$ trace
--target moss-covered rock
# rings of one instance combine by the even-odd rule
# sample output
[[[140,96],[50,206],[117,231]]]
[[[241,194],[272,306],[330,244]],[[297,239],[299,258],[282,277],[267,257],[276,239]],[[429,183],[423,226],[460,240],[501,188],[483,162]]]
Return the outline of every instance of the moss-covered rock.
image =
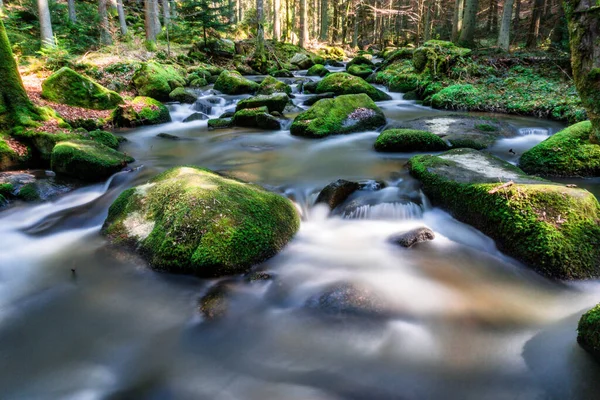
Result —
[[[230,57],[234,56],[236,52],[235,47],[235,43],[231,40],[228,39],[210,38],[205,43],[204,40],[200,40],[192,44],[192,48],[190,51],[191,55],[195,52],[205,52],[209,54],[216,55],[222,57]]]
[[[528,173],[549,176],[600,176],[600,145],[590,143],[590,137],[592,126],[588,120],[571,126],[555,134],[524,153],[519,160],[519,166]]]
[[[208,85],[208,83],[207,79],[203,78],[197,78],[190,81],[190,86],[193,87],[197,87],[195,88],[202,87]]]
[[[269,109],[265,106],[260,107],[241,109],[235,113],[232,120],[234,125],[245,127],[252,127],[269,130],[277,130],[281,129],[281,125],[276,118],[269,114]]]
[[[320,64],[316,64],[311,67],[308,70],[306,75],[309,76],[316,76],[323,77],[330,73],[330,72],[324,65]]]
[[[91,79],[76,72],[67,67],[64,67],[59,70],[48,77],[42,84],[42,97],[53,102],[90,109],[104,110],[111,109],[124,102],[119,94],[100,85]]]
[[[240,94],[253,93],[257,91],[259,87],[259,84],[245,78],[237,71],[226,71],[222,71],[214,85],[214,89],[220,91],[225,94],[229,94],[233,95]]]
[[[431,40],[426,42],[420,47],[414,50],[413,55],[413,66],[417,72],[422,72],[427,69],[433,75],[437,75],[446,72],[451,64],[459,57],[464,57],[469,55],[471,51],[470,49],[458,47],[451,42],[436,40]]]
[[[579,321],[577,331],[578,331],[577,342],[597,360],[600,361],[600,304],[595,306],[595,307],[583,314]]]
[[[435,94],[431,98],[431,105],[435,108],[457,110],[478,110],[477,100],[479,96],[479,89],[471,84],[455,84],[442,89],[442,90]]]
[[[151,125],[165,123],[171,121],[169,110],[160,102],[148,97],[138,96],[132,101],[120,106],[113,111],[111,115],[111,119],[114,125],[118,127],[133,127],[145,125]]]
[[[132,245],[145,256],[154,268],[171,272],[191,274],[202,276],[218,276],[243,272],[253,265],[272,257],[286,245],[299,228],[299,217],[292,203],[287,199],[256,186],[218,175],[211,171],[196,167],[176,167],[156,176],[149,183],[124,191],[111,206],[102,231],[115,243]]]
[[[366,94],[374,101],[390,100],[392,98],[389,95],[377,89],[365,81],[361,78],[342,72],[334,73],[328,75],[317,84],[316,93],[321,93],[332,92],[338,95],[355,94],[362,93]]]
[[[365,65],[359,64],[361,65],[353,65],[348,68],[348,73],[355,76],[365,79],[370,76],[373,72],[373,69]]]
[[[182,87],[180,87],[175,89],[169,94],[169,99],[172,101],[176,101],[182,103],[193,103],[197,100],[197,96],[187,91]]]
[[[361,65],[369,68],[373,68],[374,67],[374,63],[369,59],[364,56],[358,56],[349,61],[346,65],[346,70],[349,71],[351,67],[357,65]]]
[[[292,93],[291,87],[283,82],[276,79],[275,77],[267,76],[260,84],[258,89],[256,93],[260,95],[270,95],[276,93],[284,93],[288,95]]]
[[[53,149],[51,157],[51,169],[58,174],[69,176],[88,181],[95,181],[102,180],[119,171],[129,163],[135,160],[131,157],[126,155],[92,140],[72,140],[58,143]]]
[[[284,93],[276,93],[271,95],[260,95],[246,99],[241,100],[237,103],[236,107],[236,111],[249,108],[254,108],[266,106],[268,108],[268,112],[272,112],[276,111],[282,113],[289,101],[289,97]]]
[[[178,87],[184,87],[186,82],[182,75],[175,67],[167,65],[163,65],[153,62],[142,63],[140,68],[134,74],[132,80],[134,86],[139,96],[146,96],[157,100],[164,101],[170,100],[169,95],[172,91]]]
[[[207,123],[208,124],[208,128],[213,129],[219,129],[228,128],[234,126],[233,122],[233,118],[229,117],[230,118],[221,118],[209,119]]]
[[[386,124],[386,120],[384,114],[366,94],[355,94],[351,95],[344,95],[331,99],[323,99],[314,104],[309,110],[303,112],[296,117],[291,127],[291,133],[294,135],[314,138],[318,138],[336,134],[344,134],[378,128]]]
[[[31,159],[31,152],[29,147],[22,143],[14,139],[0,133],[0,171],[4,170],[13,169],[24,165]],[[19,153],[15,148],[17,144],[21,151]]]
[[[285,78],[286,77],[290,78],[294,76],[292,72],[291,72],[287,69],[282,69],[278,70],[274,70],[270,75],[274,77],[281,77]]]
[[[301,69],[308,69],[313,66],[316,62],[314,62],[310,55],[302,53],[296,53],[290,60],[289,62],[293,65],[294,65]]]
[[[413,56],[414,49],[410,48],[400,48],[387,53],[384,57],[384,60],[379,68],[384,69],[390,65],[399,61],[406,60],[412,60]]]
[[[385,152],[418,152],[439,151],[448,150],[448,145],[440,137],[430,132],[420,130],[404,129],[388,129],[381,133],[376,140],[374,147],[376,151]]]
[[[455,149],[437,156],[426,155],[412,157],[409,162],[410,173],[422,182],[424,192],[434,204],[446,209],[456,218],[475,227],[494,239],[501,250],[525,263],[542,274],[556,279],[583,279],[600,276],[600,207],[594,195],[582,189],[571,188],[526,175],[518,168],[493,156],[470,149]],[[510,181],[514,184],[500,188],[502,184]]]

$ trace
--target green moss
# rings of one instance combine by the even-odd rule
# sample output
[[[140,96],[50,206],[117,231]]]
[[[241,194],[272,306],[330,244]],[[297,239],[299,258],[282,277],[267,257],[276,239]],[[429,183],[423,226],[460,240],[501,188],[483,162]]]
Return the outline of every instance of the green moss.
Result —
[[[600,146],[589,142],[592,125],[588,120],[569,127],[555,134],[524,153],[521,157],[519,163],[521,168],[528,173],[549,176],[600,176]]]
[[[40,200],[40,196],[36,186],[34,183],[28,183],[23,186],[19,189],[17,197],[22,200],[29,202],[39,201]]]
[[[324,65],[320,64],[316,64],[309,68],[306,75],[309,76],[318,76],[323,77],[330,73],[330,72]]]
[[[488,124],[478,124],[474,126],[476,129],[481,131],[484,132],[494,132],[498,131],[498,128],[495,126]]]
[[[97,142],[89,140],[72,140],[58,143],[53,149],[51,157],[51,169],[57,173],[70,176],[89,181],[95,181],[102,180],[119,171],[128,163],[133,162],[133,158],[112,149]]]
[[[374,66],[373,62],[369,59],[363,56],[358,56],[349,61],[346,65],[346,69],[349,73],[351,67],[356,65],[356,66],[360,65],[364,66],[368,68],[373,68]]]
[[[238,94],[253,93],[257,91],[259,87],[259,84],[245,78],[237,71],[222,71],[214,85],[214,89],[219,91],[225,94],[229,94],[233,95]]]
[[[111,115],[111,120],[116,127],[134,127],[144,125],[149,125],[165,123],[171,121],[169,110],[160,102],[151,98],[139,96],[132,101],[115,109]]]
[[[42,97],[53,102],[91,109],[103,110],[115,108],[118,105],[123,103],[122,97],[117,93],[109,90],[89,78],[79,74],[67,67],[63,67],[45,80],[42,84]]]
[[[593,355],[596,359],[600,359],[600,304],[595,306],[595,307],[583,314],[579,321],[577,331],[578,331],[577,340],[580,345],[587,351]]]
[[[173,91],[169,93],[169,99],[172,101],[176,101],[182,103],[193,103],[195,102],[197,98],[195,94],[190,93],[183,88],[184,87],[180,87],[173,90]]]
[[[246,99],[241,100],[237,103],[236,107],[236,111],[248,108],[255,108],[264,106],[268,108],[268,112],[272,112],[276,111],[282,113],[289,101],[289,97],[284,93],[276,93],[272,95],[260,95]]]
[[[448,146],[440,137],[430,132],[410,129],[390,129],[382,132],[378,137],[374,145],[375,150],[382,152],[416,152],[439,151],[447,150]]]
[[[390,100],[392,98],[385,93],[377,89],[362,79],[347,73],[339,72],[341,73],[333,73],[328,75],[319,82],[316,88],[316,93],[324,93],[331,92],[337,95],[357,94],[362,93],[367,94],[374,101]]]
[[[290,86],[268,75],[260,84],[258,89],[257,94],[262,95],[270,95],[276,93],[285,93],[289,95],[293,92]]]
[[[434,76],[446,72],[451,65],[456,62],[458,58],[467,56],[471,53],[470,49],[458,47],[451,42],[436,40],[430,40],[417,49],[413,53],[413,64],[416,71],[420,73],[426,70]]]
[[[8,143],[5,138],[6,136],[0,133],[0,170],[12,169],[23,165],[31,158],[31,153],[28,147],[24,146],[28,149],[24,155],[20,155],[16,152],[13,149]],[[17,141],[19,144],[24,145],[23,143],[18,141],[15,138],[11,139]]]
[[[366,94],[354,94],[352,95],[344,95],[331,99],[323,99],[318,101],[308,110],[303,112],[296,117],[291,127],[291,134],[294,135],[314,138],[318,138],[334,134],[345,134],[364,130],[375,129],[385,124],[386,120],[382,112]]]
[[[89,138],[95,141],[113,149],[118,149],[120,142],[120,138],[109,132],[101,130],[95,130],[81,136]]]
[[[241,109],[234,114],[232,121],[234,125],[246,127],[255,127],[270,130],[276,130],[280,129],[280,125],[279,121],[268,113],[268,109],[265,105],[261,107]]]
[[[13,197],[14,187],[12,184],[8,183],[0,183],[0,196],[2,196],[6,198]]]
[[[68,133],[62,132],[52,133],[40,131],[28,130],[21,130],[14,133],[14,137],[15,137],[23,142],[28,143],[35,149],[42,162],[49,162],[52,150],[57,142],[73,139],[84,139],[83,135],[79,133]]]
[[[116,242],[135,245],[156,269],[202,276],[218,276],[243,272],[253,265],[275,255],[292,237],[299,227],[299,219],[296,210],[289,200],[256,186],[220,176],[210,171],[196,167],[178,167],[169,170],[152,179],[149,184],[123,193],[110,208],[108,217],[102,231]]]
[[[213,129],[217,129],[228,128],[234,125],[233,123],[233,119],[231,118],[217,118],[215,119],[209,119],[207,123],[209,128]]]
[[[279,70],[275,70],[269,74],[272,76],[275,77],[293,77],[293,74],[287,69],[281,69]]]
[[[373,71],[370,67],[363,65],[353,65],[347,69],[348,73],[355,76],[365,79],[370,76],[373,72]]]
[[[197,78],[190,81],[190,86],[193,87],[203,87],[207,85],[208,85],[208,81],[206,79],[202,78]]]
[[[549,277],[560,279],[581,279],[596,277],[600,274],[600,215],[598,202],[592,194],[584,190],[571,188],[528,177],[517,168],[492,156],[466,149],[448,151],[440,156],[415,156],[408,161],[411,174],[422,182],[424,192],[434,204],[447,209],[459,220],[472,225],[494,239],[501,250],[527,264],[537,271]],[[503,183],[497,179],[480,173],[480,167],[472,162],[474,157],[486,157],[486,162],[498,169],[502,169],[517,183],[494,193],[489,192]],[[466,156],[470,169],[457,162],[461,156]]]
[[[142,63],[140,68],[134,74],[132,80],[134,86],[139,96],[146,96],[161,101],[168,101],[170,92],[178,87],[185,87],[186,81],[178,70],[171,66],[163,65],[153,62]]]

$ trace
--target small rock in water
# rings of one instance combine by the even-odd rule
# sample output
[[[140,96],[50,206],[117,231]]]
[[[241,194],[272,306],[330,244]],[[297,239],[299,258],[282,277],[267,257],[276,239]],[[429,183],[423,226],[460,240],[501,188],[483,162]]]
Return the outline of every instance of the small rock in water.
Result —
[[[187,117],[183,120],[184,123],[189,122],[209,119],[209,117],[205,114],[200,112],[196,112]]]
[[[209,291],[199,300],[199,311],[208,319],[216,319],[221,317],[226,313],[229,306],[229,301],[227,297],[231,287],[226,283],[220,283],[209,289]]]
[[[347,317],[348,316],[356,316],[377,317],[385,314],[386,308],[384,301],[371,290],[351,283],[344,282],[335,284],[328,287],[321,293],[309,298],[306,302],[305,307],[319,310],[331,316]]]
[[[245,276],[246,280],[250,282],[263,281],[271,280],[272,279],[272,275],[270,273],[262,271],[254,271],[249,273]]]
[[[160,133],[156,135],[156,136],[160,138],[172,140],[179,140],[181,139],[177,136],[166,133]]]
[[[329,207],[332,210],[342,203],[353,193],[360,188],[360,184],[356,182],[340,179],[327,185],[319,194],[315,203],[326,203]]]
[[[390,242],[391,241],[403,247],[408,248],[413,246],[418,243],[434,240],[435,236],[434,232],[428,228],[424,227],[420,227],[401,234],[395,235],[390,238]]]

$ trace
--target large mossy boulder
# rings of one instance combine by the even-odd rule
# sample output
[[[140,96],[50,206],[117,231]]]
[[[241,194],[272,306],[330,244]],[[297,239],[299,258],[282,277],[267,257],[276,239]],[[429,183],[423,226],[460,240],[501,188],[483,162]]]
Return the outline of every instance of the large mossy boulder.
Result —
[[[351,67],[357,65],[361,65],[369,68],[373,68],[374,67],[374,63],[369,59],[364,56],[358,56],[349,61],[346,65],[346,70],[349,71]]]
[[[330,72],[324,65],[320,64],[316,64],[311,67],[308,70],[306,75],[309,76],[316,76],[323,77],[329,74]]]
[[[426,42],[420,47],[414,50],[413,55],[413,65],[416,71],[420,73],[427,69],[432,75],[436,75],[447,72],[448,69],[457,58],[467,56],[471,53],[470,49],[458,47],[452,42],[437,40],[431,40]]]
[[[443,151],[448,149],[448,145],[439,136],[427,131],[408,129],[389,129],[382,132],[378,137],[374,145],[375,150],[381,152],[420,152]]]
[[[175,89],[169,94],[169,100],[174,101],[182,103],[193,103],[197,100],[197,96],[187,91],[182,87],[179,87]]]
[[[256,93],[259,95],[270,95],[276,93],[284,93],[288,95],[292,93],[291,87],[285,83],[271,76],[267,76],[260,84],[258,89]]]
[[[133,158],[95,141],[89,140],[73,140],[60,142],[56,145],[52,151],[51,158],[51,169],[58,174],[69,176],[88,181],[97,181],[106,179],[111,175],[119,171],[129,163],[134,161]]]
[[[205,42],[201,40],[192,44],[192,48],[190,51],[190,55],[198,52],[202,52],[223,57],[232,57],[236,54],[235,43],[231,40],[227,39],[223,39],[211,38]]]
[[[246,99],[241,100],[237,103],[236,107],[236,111],[249,108],[254,108],[266,106],[269,112],[274,112],[274,111],[282,113],[289,101],[289,97],[284,93],[276,93],[271,95],[260,95]]]
[[[319,138],[336,134],[344,134],[361,131],[376,129],[384,125],[386,121],[384,114],[371,99],[365,94],[354,94],[350,95],[344,95],[331,99],[322,99],[315,103],[310,109],[299,114],[295,119],[291,126],[291,135],[313,138]]]
[[[259,87],[259,84],[243,77],[239,72],[224,70],[219,76],[214,85],[214,89],[226,94],[232,95],[253,93],[257,91]]]
[[[473,226],[494,239],[501,250],[523,262],[545,276],[558,279],[583,279],[600,276],[600,206],[594,195],[583,189],[572,188],[529,176],[516,167],[491,155],[469,149],[454,149],[438,156],[424,155],[412,157],[409,162],[410,173],[421,182],[425,193],[434,204],[447,210],[457,219]]]
[[[90,109],[103,110],[111,109],[123,103],[123,99],[119,94],[100,85],[91,79],[76,72],[67,67],[64,67],[59,70],[48,77],[42,84],[42,97],[50,101],[63,104]]]
[[[170,101],[169,95],[175,88],[186,86],[186,82],[181,73],[175,67],[167,65],[163,65],[153,62],[147,62],[142,64],[132,77],[133,84],[139,96],[146,96],[161,101]]]
[[[288,199],[267,191],[260,187],[222,176],[205,169],[190,166],[172,168],[157,176],[146,184],[124,191],[111,206],[102,230],[114,243],[131,245],[143,255],[155,269],[176,273],[191,274],[206,277],[219,276],[244,272],[253,265],[272,257],[286,245],[299,228],[299,218],[295,208]]]
[[[356,76],[365,79],[370,76],[373,72],[373,69],[365,65],[352,65],[352,66],[348,68],[348,73],[354,76]]]
[[[244,127],[251,127],[269,130],[277,130],[281,129],[281,124],[275,117],[269,114],[269,109],[265,106],[252,108],[245,108],[235,112],[232,121],[234,125]]]
[[[361,78],[342,72],[334,73],[328,75],[319,82],[316,87],[316,93],[324,93],[331,92],[337,95],[357,94],[362,93],[366,94],[374,101],[391,100],[391,97],[387,94],[377,89]]]
[[[290,59],[289,63],[296,66],[300,69],[308,69],[314,65],[315,63],[311,57],[307,54],[301,53],[297,53]]]
[[[592,126],[588,120],[571,126],[555,134],[524,153],[519,160],[519,166],[528,173],[549,176],[573,177],[578,176],[600,176],[600,145],[589,143]]]
[[[169,110],[163,104],[158,101],[148,97],[138,96],[129,102],[116,108],[111,115],[111,120],[116,127],[133,127],[145,125],[151,125],[165,123],[171,121]]]
[[[577,338],[577,342],[597,360],[600,361],[600,303],[593,308],[585,313],[579,320],[577,331],[578,333]]]

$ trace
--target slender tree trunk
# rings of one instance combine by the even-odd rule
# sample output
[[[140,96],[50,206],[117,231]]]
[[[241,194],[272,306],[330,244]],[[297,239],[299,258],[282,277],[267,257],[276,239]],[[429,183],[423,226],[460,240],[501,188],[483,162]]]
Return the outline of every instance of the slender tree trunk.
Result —
[[[478,0],[465,0],[464,21],[463,27],[459,39],[460,44],[471,48],[474,44],[474,37],[478,7]]]
[[[556,21],[557,21],[554,25],[550,39],[551,39],[551,46],[555,48],[560,48],[564,36],[566,31],[565,21],[563,8],[559,7],[557,12]]]
[[[169,0],[161,0],[163,12],[163,26],[168,27],[170,23],[171,16],[170,15],[169,4]]]
[[[543,0],[535,0],[533,7],[531,20],[527,38],[526,47],[529,48],[533,48],[537,47],[541,19],[543,8]]]
[[[323,41],[327,41],[328,39],[328,0],[321,0],[321,23],[320,40]]]
[[[520,26],[520,20],[521,4],[521,0],[515,0],[515,4],[514,19],[513,26],[514,38],[516,39],[517,36],[519,32]]]
[[[347,37],[347,33],[348,29],[347,29],[349,22],[349,12],[350,8],[351,0],[347,0],[345,4],[345,8],[344,15],[342,23],[342,45],[346,44]]]
[[[431,36],[430,22],[431,14],[431,8],[429,4],[425,4],[424,28],[424,34],[423,34],[425,42],[429,40],[430,40]]]
[[[154,18],[153,14],[154,10],[153,1],[155,0],[145,0],[145,28],[146,40],[148,43],[155,44],[156,42],[156,32]]]
[[[151,0],[152,4],[152,8],[153,26],[155,34],[155,38],[161,32],[160,13],[159,8],[159,4],[158,0]]]
[[[263,0],[256,0],[257,23],[257,27],[256,48],[253,58],[253,66],[258,72],[262,73],[266,73],[267,64],[267,60],[265,48],[264,37],[264,4]]]
[[[279,41],[281,36],[280,11],[280,0],[273,0],[273,40],[278,41]]]
[[[291,38],[290,30],[290,0],[285,0],[285,26],[284,41],[288,42]]]
[[[355,12],[353,20],[353,32],[351,46],[354,50],[357,46],[358,42],[359,18],[358,18],[361,5],[360,2],[355,8]]]
[[[571,55],[571,60],[575,84],[592,125],[590,139],[593,143],[600,144],[600,9],[597,2],[583,0],[579,1],[565,0],[563,4],[566,18],[569,26]]]
[[[300,0],[300,30],[299,47],[305,48],[309,41],[308,28],[307,5],[307,0]]]
[[[107,0],[99,0],[98,10],[99,14],[100,43],[104,45],[108,45],[112,44],[112,39],[109,26],[107,4]]]
[[[174,19],[176,19],[178,15],[177,12],[176,0],[170,0],[170,5],[171,17]],[[235,11],[234,9],[233,15],[234,21],[232,22],[235,22],[235,16],[236,18]]]
[[[42,47],[51,47],[55,46],[54,36],[53,35],[51,19],[47,0],[37,0],[38,8],[40,28]]]
[[[339,4],[340,0],[336,0],[338,1],[333,2],[333,9],[334,13],[333,18],[332,42],[336,43],[338,39],[338,35],[339,15]]]
[[[240,23],[243,19],[243,9],[242,0],[237,0],[237,7],[238,17],[237,19]]]
[[[73,0],[68,0],[68,14],[70,22],[75,23],[77,22],[76,12],[75,5],[75,1]],[[1,3],[2,1],[0,0],[0,6],[1,8]]]
[[[510,32],[512,16],[514,0],[505,0],[503,11],[500,29],[498,37],[498,46],[506,51],[510,50],[509,49],[510,41]]]
[[[117,0],[117,8],[120,26],[120,31],[123,36],[127,35],[128,31],[126,21],[123,4],[123,0]]]

